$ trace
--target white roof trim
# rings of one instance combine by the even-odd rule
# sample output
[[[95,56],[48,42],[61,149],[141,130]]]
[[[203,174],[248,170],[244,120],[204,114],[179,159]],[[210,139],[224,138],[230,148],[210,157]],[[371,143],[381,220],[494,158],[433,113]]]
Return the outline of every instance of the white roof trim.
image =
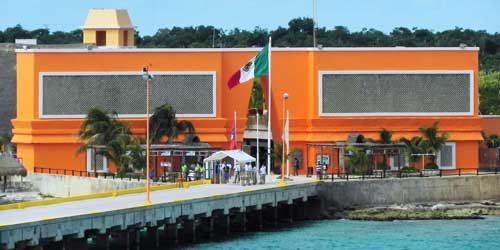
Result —
[[[16,49],[16,53],[83,53],[88,52],[92,53],[109,52],[172,52],[251,52],[259,51],[263,48],[95,48],[89,49],[83,48],[63,49],[52,48],[48,49]],[[457,47],[330,47],[319,49],[320,48],[305,47],[287,48],[273,47],[273,51],[314,51],[318,52],[347,51],[357,52],[360,51],[479,51],[479,47],[467,47],[463,48]]]
[[[111,25],[109,26],[83,26],[82,29],[133,29],[136,27],[132,26],[123,26]]]
[[[500,118],[500,115],[479,115],[480,118]]]
[[[219,161],[229,157],[240,162],[240,163],[255,162],[256,160],[255,158],[240,150],[226,150],[224,151],[219,151],[204,159],[204,162],[217,161]]]

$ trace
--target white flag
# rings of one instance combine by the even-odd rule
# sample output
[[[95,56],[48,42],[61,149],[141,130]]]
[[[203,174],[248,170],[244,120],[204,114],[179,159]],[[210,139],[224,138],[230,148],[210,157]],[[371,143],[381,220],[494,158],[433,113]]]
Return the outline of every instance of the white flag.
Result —
[[[285,123],[283,139],[285,144],[288,145],[289,143],[289,124],[288,113],[287,116],[286,121]]]

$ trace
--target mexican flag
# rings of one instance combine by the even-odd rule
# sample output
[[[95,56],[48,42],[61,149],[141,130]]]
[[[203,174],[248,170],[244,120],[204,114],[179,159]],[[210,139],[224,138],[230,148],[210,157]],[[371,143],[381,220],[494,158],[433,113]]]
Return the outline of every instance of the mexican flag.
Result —
[[[264,76],[269,74],[268,50],[268,44],[262,50],[245,65],[240,69],[232,75],[228,82],[228,86],[230,89],[240,84],[250,80],[256,77]]]

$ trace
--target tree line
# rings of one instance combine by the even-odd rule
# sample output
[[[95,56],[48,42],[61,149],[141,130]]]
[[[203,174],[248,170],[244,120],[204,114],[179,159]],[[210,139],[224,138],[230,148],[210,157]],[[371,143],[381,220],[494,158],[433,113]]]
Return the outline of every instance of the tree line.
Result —
[[[500,71],[500,33],[489,33],[483,30],[477,30],[465,29],[457,27],[453,29],[436,32],[428,29],[396,27],[388,34],[378,30],[365,28],[359,31],[350,31],[346,26],[336,26],[330,29],[323,27],[316,28],[317,44],[327,47],[391,47],[395,46],[418,47],[457,47],[461,44],[480,47],[480,64],[481,70],[487,72]],[[193,48],[220,47],[224,48],[262,46],[266,44],[269,36],[273,37],[273,46],[280,47],[311,47],[313,43],[313,20],[309,18],[296,18],[289,21],[287,27],[279,27],[273,30],[269,30],[257,27],[252,30],[244,30],[237,28],[227,30],[208,25],[185,27],[160,28],[154,35],[147,35],[141,36],[137,31],[135,38],[137,47],[151,48],[156,47],[181,48]],[[70,32],[57,31],[53,32],[46,28],[36,29],[29,32],[20,25],[0,31],[0,42],[13,42],[15,38],[37,38],[40,44],[65,44],[82,42],[82,30],[78,29]]]

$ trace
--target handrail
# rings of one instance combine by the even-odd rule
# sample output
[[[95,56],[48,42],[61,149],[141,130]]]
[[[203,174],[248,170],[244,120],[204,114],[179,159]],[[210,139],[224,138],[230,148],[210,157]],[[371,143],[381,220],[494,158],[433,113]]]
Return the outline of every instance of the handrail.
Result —
[[[458,176],[477,175],[475,176],[490,174],[496,175],[500,173],[500,166],[495,168],[464,168],[450,169],[420,170],[416,172],[409,172],[402,170],[372,170],[364,172],[348,170],[342,171],[337,170],[335,171],[331,170],[324,174],[325,177],[321,179],[330,179],[332,182],[336,180],[343,180],[347,181],[352,180],[380,179],[391,178],[406,178],[413,177],[422,178],[435,177]],[[329,175],[332,175],[331,179]]]

